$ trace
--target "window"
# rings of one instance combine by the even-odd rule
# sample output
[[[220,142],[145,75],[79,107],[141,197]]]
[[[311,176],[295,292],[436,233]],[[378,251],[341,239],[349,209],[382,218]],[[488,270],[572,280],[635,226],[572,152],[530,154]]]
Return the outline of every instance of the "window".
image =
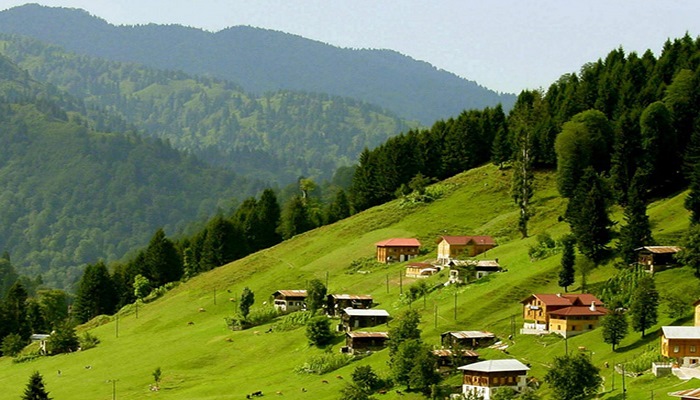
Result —
[[[696,351],[696,347],[695,345],[691,345],[690,347],[690,351],[691,353],[695,353]]]
[[[680,349],[679,346],[674,346],[673,351],[675,353],[679,353]]]

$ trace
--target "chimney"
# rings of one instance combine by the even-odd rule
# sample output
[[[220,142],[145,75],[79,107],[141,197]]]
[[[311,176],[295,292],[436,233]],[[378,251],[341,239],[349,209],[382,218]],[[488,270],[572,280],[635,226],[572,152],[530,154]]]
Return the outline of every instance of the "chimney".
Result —
[[[595,301],[592,301],[590,308],[591,311],[596,311]]]

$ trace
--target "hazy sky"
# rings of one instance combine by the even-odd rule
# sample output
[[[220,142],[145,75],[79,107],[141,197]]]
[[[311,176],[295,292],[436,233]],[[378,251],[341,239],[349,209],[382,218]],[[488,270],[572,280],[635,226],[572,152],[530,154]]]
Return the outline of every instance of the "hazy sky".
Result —
[[[643,52],[649,48],[657,55],[666,39],[680,37],[687,32],[693,37],[700,35],[700,0],[489,0],[485,1],[461,0],[346,0],[38,0],[43,5],[81,8],[114,24],[174,23],[215,31],[231,26],[246,25],[284,31],[342,47],[391,49],[441,68],[495,90],[516,93],[525,88],[547,87],[564,73],[578,71],[584,63],[603,57],[612,49],[621,46],[627,51]],[[0,10],[20,5],[26,1],[0,0]]]

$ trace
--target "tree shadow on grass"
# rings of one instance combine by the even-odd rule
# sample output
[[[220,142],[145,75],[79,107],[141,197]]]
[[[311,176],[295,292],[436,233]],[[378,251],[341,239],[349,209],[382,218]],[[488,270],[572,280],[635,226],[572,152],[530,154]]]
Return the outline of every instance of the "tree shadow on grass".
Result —
[[[646,332],[644,338],[640,338],[631,344],[624,346],[618,347],[615,352],[625,352],[633,350],[650,344],[651,343],[655,343],[658,341],[661,334],[661,328],[654,329],[656,330]]]

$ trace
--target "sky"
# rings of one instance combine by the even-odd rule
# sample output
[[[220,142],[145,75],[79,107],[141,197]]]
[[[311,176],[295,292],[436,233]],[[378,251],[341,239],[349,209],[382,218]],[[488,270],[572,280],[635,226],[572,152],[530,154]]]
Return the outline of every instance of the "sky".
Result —
[[[287,32],[340,47],[357,48],[390,49],[423,61],[499,92],[518,93],[524,89],[546,88],[563,74],[579,71],[582,65],[604,57],[613,49],[621,47],[628,52],[644,53],[648,48],[658,55],[666,39],[678,38],[688,33],[694,38],[700,35],[700,0],[431,0],[125,0],[37,0],[42,5],[81,8],[115,25],[156,23],[161,24],[180,24],[214,32],[232,26],[245,25]],[[0,11],[23,4],[27,1],[0,0]]]

